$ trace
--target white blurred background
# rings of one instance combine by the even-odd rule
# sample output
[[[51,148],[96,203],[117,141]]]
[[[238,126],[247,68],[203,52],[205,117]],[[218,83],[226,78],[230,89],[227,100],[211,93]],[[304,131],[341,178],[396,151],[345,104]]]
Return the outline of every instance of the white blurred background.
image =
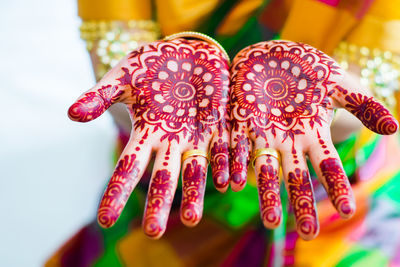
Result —
[[[116,133],[109,115],[105,114],[94,122],[83,124],[71,122],[66,115],[69,105],[85,90],[89,89],[94,83],[89,58],[85,49],[84,42],[80,40],[78,27],[80,23],[77,13],[76,0],[44,0],[38,1],[24,0],[0,1],[0,100],[0,205],[1,209],[0,228],[0,266],[41,266],[48,257],[64,242],[82,226],[94,218],[100,195],[112,170],[112,155]]]

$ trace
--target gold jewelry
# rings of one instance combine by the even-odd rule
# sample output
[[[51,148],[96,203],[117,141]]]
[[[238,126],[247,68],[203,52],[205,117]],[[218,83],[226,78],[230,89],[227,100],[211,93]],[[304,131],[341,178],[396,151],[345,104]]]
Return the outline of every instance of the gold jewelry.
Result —
[[[194,156],[200,156],[206,158],[208,162],[209,160],[209,158],[208,153],[202,150],[196,149],[192,149],[194,150],[190,150],[183,153],[182,158],[182,162],[183,162],[188,158]]]
[[[211,37],[205,34],[197,32],[189,31],[183,31],[185,32],[181,32],[170,35],[165,37],[164,40],[170,40],[178,38],[193,38],[202,40],[210,43],[215,45],[221,50],[229,64],[230,64],[230,59],[228,54],[221,44],[218,41]]]
[[[257,158],[263,155],[268,155],[273,157],[277,159],[280,164],[280,156],[278,151],[272,148],[261,148],[263,149],[258,149],[254,151],[252,158],[252,166],[255,167],[255,162]]]
[[[358,46],[347,42],[341,42],[332,55],[336,59],[343,69],[348,70],[351,65],[356,65],[359,69],[360,83],[370,89],[374,97],[383,102],[386,107],[393,112],[396,110],[396,100],[395,93],[399,90],[400,70],[400,56],[392,53],[389,51],[385,51],[375,48],[370,48],[362,46]]]

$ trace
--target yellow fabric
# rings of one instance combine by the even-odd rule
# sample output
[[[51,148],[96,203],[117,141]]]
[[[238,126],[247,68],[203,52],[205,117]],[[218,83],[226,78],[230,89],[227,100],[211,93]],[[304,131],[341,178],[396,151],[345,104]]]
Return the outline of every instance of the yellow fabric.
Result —
[[[151,1],[147,0],[78,0],[78,13],[82,20],[148,20],[152,18],[151,8]]]
[[[232,35],[236,33],[246,22],[262,4],[264,0],[243,0],[236,4],[236,5],[226,17],[218,28],[216,33],[223,35]]]
[[[175,267],[179,267],[183,266],[182,262],[174,250],[169,243],[161,239],[159,240],[152,240],[144,234],[142,229],[140,227],[135,229],[123,238],[118,244],[118,249],[122,262],[129,263],[134,263],[135,267],[161,266],[165,266],[168,262],[168,266]],[[132,266],[131,264],[126,266]]]
[[[169,35],[177,32],[196,29],[201,23],[205,21],[214,9],[217,8],[219,1],[217,0],[155,0],[156,4],[157,15],[158,23],[160,24],[162,33],[164,35]]]
[[[327,53],[331,53],[333,50],[342,39],[344,34],[353,26],[356,21],[352,15],[347,10],[343,10],[336,8],[315,0],[295,0],[291,9],[287,20],[285,23],[281,33],[281,38],[289,40],[307,43]]]

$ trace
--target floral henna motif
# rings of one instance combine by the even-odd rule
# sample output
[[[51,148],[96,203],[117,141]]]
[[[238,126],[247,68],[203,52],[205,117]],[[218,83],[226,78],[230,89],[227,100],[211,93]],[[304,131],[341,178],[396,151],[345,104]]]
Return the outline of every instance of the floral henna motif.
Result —
[[[261,165],[260,171],[257,182],[259,192],[261,215],[262,219],[264,223],[268,227],[276,227],[280,224],[281,216],[281,203],[279,193],[280,192],[279,185],[279,180],[278,171],[271,165]],[[267,162],[271,162],[271,158],[267,158]]]
[[[277,129],[282,131],[282,143],[288,136],[294,141],[295,135],[304,134],[304,123],[308,122],[312,129],[317,122],[321,127],[324,119],[319,110],[321,106],[326,108],[329,102],[327,98],[331,83],[328,77],[338,74],[338,67],[332,59],[316,49],[304,44],[281,41],[274,41],[257,44],[243,50],[235,60],[234,65],[235,74],[232,78],[233,82],[233,117],[235,121],[252,122],[251,132],[258,136],[265,136],[266,130],[270,131],[275,137]]]
[[[116,221],[121,213],[123,208],[129,197],[133,189],[137,182],[137,176],[139,172],[138,166],[138,162],[136,159],[136,154],[126,155],[120,160],[118,165],[115,170],[113,175],[109,182],[107,189],[104,194],[102,199],[100,205],[98,212],[98,221],[103,227],[107,228],[112,226]]]
[[[71,106],[68,112],[70,119],[81,122],[86,122],[94,119],[98,117],[115,102],[116,102],[123,93],[123,90],[118,90],[117,86],[106,85],[108,86],[104,86],[98,90],[98,93],[94,92],[89,92],[87,93],[75,103]]]
[[[183,174],[183,186],[182,191],[183,193],[181,207],[181,217],[184,222],[189,225],[193,225],[197,224],[200,220],[202,215],[202,210],[204,194],[206,177],[206,170],[203,166],[198,163],[196,159],[192,159],[191,163],[187,164]]]
[[[160,236],[165,230],[166,224],[168,217],[170,207],[171,207],[175,190],[174,185],[175,183],[170,180],[171,174],[168,170],[162,169],[164,170],[158,170],[155,175],[152,179],[148,193],[144,219],[143,220],[143,227],[145,231],[148,236],[156,238]]]
[[[229,147],[228,142],[224,142],[222,139],[218,139],[218,141],[213,144],[210,151],[211,157],[210,162],[212,170],[212,174],[215,187],[218,189],[224,189],[228,185],[229,179],[229,157],[228,159],[229,151]]]
[[[349,198],[353,195],[351,189],[348,179],[345,174],[342,168],[339,160],[335,158],[329,158],[324,160],[320,163],[320,167],[322,174],[326,181],[328,194],[337,209],[341,212],[346,216],[350,215],[354,213],[354,204],[349,202]]]
[[[371,97],[366,96],[359,93],[350,93],[345,89],[339,86],[335,87],[343,94],[345,95],[345,99],[348,103],[344,106],[353,114],[369,129],[377,133],[382,134],[388,135],[392,134],[396,132],[398,128],[398,123],[385,107],[379,103]]]
[[[219,51],[215,50],[207,42],[193,41],[181,39],[167,42],[159,42],[147,46],[142,53],[135,53],[130,56],[129,60],[134,68],[132,75],[136,77],[134,87],[139,89],[138,95],[134,96],[137,100],[132,106],[135,121],[134,125],[135,129],[142,129],[147,125],[152,125],[164,131],[161,141],[165,139],[180,141],[180,138],[185,138],[196,145],[201,141],[205,141],[205,135],[211,135],[213,131],[213,126],[225,125],[226,111],[228,99],[228,93],[229,75],[227,62],[223,58]]]
[[[298,231],[303,234],[308,238],[311,238],[317,234],[318,230],[318,223],[316,217],[316,212],[314,208],[315,201],[314,200],[312,187],[310,183],[310,179],[308,171],[297,168],[292,172],[288,173],[288,179],[287,183],[288,191],[291,203],[293,207],[296,219]]]

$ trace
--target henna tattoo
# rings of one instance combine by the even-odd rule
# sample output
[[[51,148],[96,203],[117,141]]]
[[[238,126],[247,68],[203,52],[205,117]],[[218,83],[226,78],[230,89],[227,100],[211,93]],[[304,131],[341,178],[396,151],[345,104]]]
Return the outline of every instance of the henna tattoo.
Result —
[[[335,158],[329,158],[323,160],[320,164],[320,168],[327,185],[327,191],[331,200],[334,204],[337,209],[344,215],[348,216],[354,213],[354,203],[351,203],[350,200],[352,198],[352,194],[351,187],[342,167],[339,160]]]
[[[298,231],[308,237],[312,237],[316,235],[318,231],[318,225],[315,208],[314,206],[315,202],[313,195],[313,191],[312,187],[310,183],[310,179],[308,171],[297,168],[293,172],[289,172],[287,184],[290,201],[293,207],[296,219]]]
[[[344,106],[354,115],[369,129],[379,134],[389,135],[395,133],[398,128],[398,123],[386,108],[378,102],[371,97],[366,96],[359,93],[350,93],[345,89],[340,86],[336,86],[336,89],[345,95],[345,99],[348,103]]]
[[[69,108],[68,115],[72,120],[82,122],[86,122],[94,119],[100,116],[106,110],[112,105],[112,103],[116,102],[123,93],[123,90],[118,90],[117,86],[106,85],[101,88],[97,92],[89,92],[87,93]]]
[[[213,145],[210,151],[211,157],[210,161],[211,165],[214,184],[217,189],[221,189],[225,188],[228,184],[229,180],[229,157],[228,159],[229,151],[229,147],[228,142],[224,142],[222,139],[218,139]]]
[[[257,183],[259,194],[260,205],[261,213],[261,217],[266,226],[271,226],[275,227],[280,224],[281,216],[281,202],[279,194],[280,191],[279,186],[279,179],[278,172],[273,166],[269,164],[270,165],[261,165]],[[266,162],[271,163],[270,155]]]
[[[170,208],[172,204],[175,189],[174,185],[176,184],[171,180],[171,173],[164,169],[157,171],[152,179],[148,193],[144,219],[143,220],[143,227],[147,235],[151,237],[156,238],[160,236],[165,230],[166,225]]]
[[[125,155],[119,162],[110,180],[106,190],[100,203],[98,214],[98,221],[100,225],[106,228],[111,227],[116,221],[121,213],[123,208],[128,200],[131,193],[138,180],[138,175],[139,171],[138,166],[139,161],[136,160],[136,154],[130,155]]]
[[[228,65],[219,52],[206,42],[177,39],[177,40],[157,42],[146,46],[141,53],[132,53],[129,58],[133,71],[131,75],[135,77],[133,87],[139,89],[133,92],[135,100],[132,106],[132,112],[134,116],[134,128],[142,130],[148,125],[152,125],[156,131],[160,129],[164,132],[160,141],[166,139],[170,141],[175,140],[179,142],[182,137],[195,145],[204,140],[206,135],[210,136],[217,126],[226,127],[226,111],[228,99],[229,81]]]
[[[181,207],[181,217],[183,221],[190,225],[194,225],[200,221],[202,215],[204,192],[205,188],[206,174],[206,169],[201,165],[200,165],[196,159],[192,159],[191,163],[187,164],[183,174],[183,182],[182,191],[183,193]]]
[[[244,186],[246,182],[247,167],[250,159],[249,153],[250,139],[243,134],[236,136],[233,140],[236,145],[232,150],[232,156],[233,160],[231,162],[231,177],[232,181],[240,187],[240,188]]]
[[[272,41],[257,44],[242,50],[234,60],[232,82],[233,86],[232,107],[234,122],[251,122],[250,133],[266,138],[265,132],[270,131],[276,138],[278,129],[282,132],[281,138],[283,143],[288,137],[294,142],[295,135],[304,134],[304,123],[308,122],[311,129],[316,124],[321,125],[325,120],[319,109],[328,107],[329,102],[327,98],[330,86],[329,76],[338,74],[339,66],[331,59],[323,53],[312,47],[304,44],[284,41]]]

